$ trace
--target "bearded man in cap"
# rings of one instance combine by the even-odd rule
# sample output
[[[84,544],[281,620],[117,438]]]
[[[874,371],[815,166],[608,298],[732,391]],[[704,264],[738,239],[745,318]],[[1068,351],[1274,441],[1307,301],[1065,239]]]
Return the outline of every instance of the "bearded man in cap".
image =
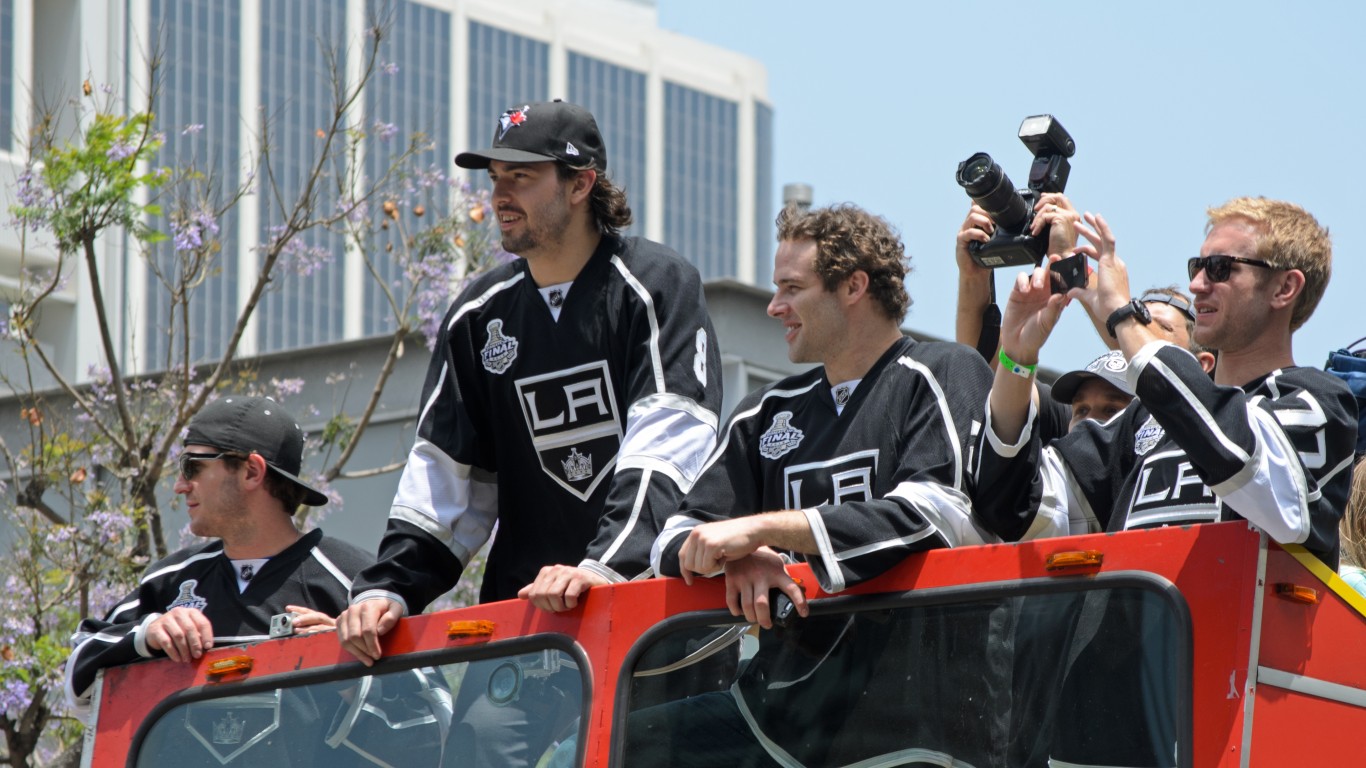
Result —
[[[369,666],[382,657],[381,637],[455,585],[468,563],[498,528],[482,578],[481,603],[520,597],[547,611],[575,609],[590,587],[649,576],[649,555],[658,522],[674,511],[715,443],[721,397],[719,355],[697,270],[664,245],[620,234],[632,221],[626,197],[607,177],[607,153],[595,119],[581,106],[555,101],[515,105],[504,112],[493,127],[492,148],[457,155],[458,167],[487,171],[504,250],[521,257],[474,279],[456,298],[445,319],[424,384],[417,435],[393,501],[377,564],[357,577],[352,606],[337,620],[341,645]],[[446,747],[450,759],[473,765],[534,766],[572,707],[534,713],[521,702],[490,704],[485,696],[471,704],[457,698],[456,711],[463,715]],[[577,673],[560,672],[550,682],[566,701],[579,701]],[[461,694],[482,690],[489,668],[467,673]]]
[[[291,613],[294,633],[303,634],[334,628],[334,617],[345,608],[353,576],[374,559],[349,544],[324,536],[320,529],[302,533],[292,517],[300,505],[323,506],[329,499],[299,479],[305,435],[292,416],[270,398],[228,395],[203,407],[188,424],[174,490],[185,497],[192,533],[211,540],[180,550],[149,566],[136,591],[118,602],[104,619],[85,618],[72,638],[74,649],[66,665],[65,689],[68,702],[79,717],[89,716],[93,684],[100,669],[148,658],[167,657],[180,662],[192,662],[214,647],[268,640],[273,617]]]
[[[521,597],[548,611],[572,610],[591,586],[630,580],[647,573],[657,514],[672,514],[715,442],[720,401],[719,357],[697,270],[664,245],[619,234],[632,218],[624,193],[606,177],[607,155],[596,122],[587,110],[564,101],[516,105],[499,117],[489,150],[464,152],[454,159],[460,167],[487,170],[504,249],[521,257],[472,280],[450,307],[429,368],[415,441],[394,500],[376,564],[358,577],[352,607],[338,620],[342,645],[368,665],[381,658],[380,636],[451,588],[498,525],[479,597],[484,602]]]

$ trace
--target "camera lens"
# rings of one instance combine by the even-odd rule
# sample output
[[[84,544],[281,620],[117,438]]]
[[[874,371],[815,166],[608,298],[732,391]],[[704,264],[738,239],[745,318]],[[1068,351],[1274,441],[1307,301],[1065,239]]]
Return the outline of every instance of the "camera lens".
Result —
[[[977,153],[959,165],[957,181],[972,199],[988,213],[997,225],[1009,231],[1022,231],[1029,219],[1029,206],[1015,189],[1009,178],[987,153]]]

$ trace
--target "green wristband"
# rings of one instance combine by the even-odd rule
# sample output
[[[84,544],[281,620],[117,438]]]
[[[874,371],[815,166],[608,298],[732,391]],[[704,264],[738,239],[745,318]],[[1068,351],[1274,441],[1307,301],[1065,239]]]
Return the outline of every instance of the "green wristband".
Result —
[[[1029,365],[1022,365],[1012,360],[1006,353],[1002,347],[998,356],[1000,364],[1009,372],[1026,379],[1034,375],[1037,368],[1037,364]]]

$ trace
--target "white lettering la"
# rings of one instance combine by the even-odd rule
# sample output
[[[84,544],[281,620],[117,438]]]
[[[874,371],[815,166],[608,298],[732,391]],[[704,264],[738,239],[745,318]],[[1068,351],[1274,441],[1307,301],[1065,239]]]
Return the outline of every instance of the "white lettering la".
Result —
[[[848,501],[866,501],[872,498],[871,470],[866,467],[835,473],[832,478],[835,494],[835,504],[842,504]]]
[[[569,410],[569,421],[574,422],[578,421],[577,411],[580,406],[597,405],[598,416],[606,416],[609,412],[603,396],[600,378],[564,386],[564,390]],[[581,397],[579,395],[585,392],[590,392],[589,396]]]

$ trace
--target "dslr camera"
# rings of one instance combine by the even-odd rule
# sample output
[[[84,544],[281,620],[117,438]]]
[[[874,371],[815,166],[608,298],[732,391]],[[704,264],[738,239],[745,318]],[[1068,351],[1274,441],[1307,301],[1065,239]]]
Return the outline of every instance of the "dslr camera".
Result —
[[[1017,190],[998,164],[985,152],[976,153],[958,166],[956,179],[975,203],[985,209],[997,227],[989,242],[969,242],[969,254],[978,265],[989,269],[1040,264],[1046,255],[1049,230],[1045,228],[1037,237],[1029,233],[1038,197],[1047,192],[1063,193],[1070,171],[1069,159],[1075,152],[1074,140],[1053,116],[1045,114],[1028,117],[1021,124],[1018,136],[1035,158],[1031,166],[1027,189]]]

